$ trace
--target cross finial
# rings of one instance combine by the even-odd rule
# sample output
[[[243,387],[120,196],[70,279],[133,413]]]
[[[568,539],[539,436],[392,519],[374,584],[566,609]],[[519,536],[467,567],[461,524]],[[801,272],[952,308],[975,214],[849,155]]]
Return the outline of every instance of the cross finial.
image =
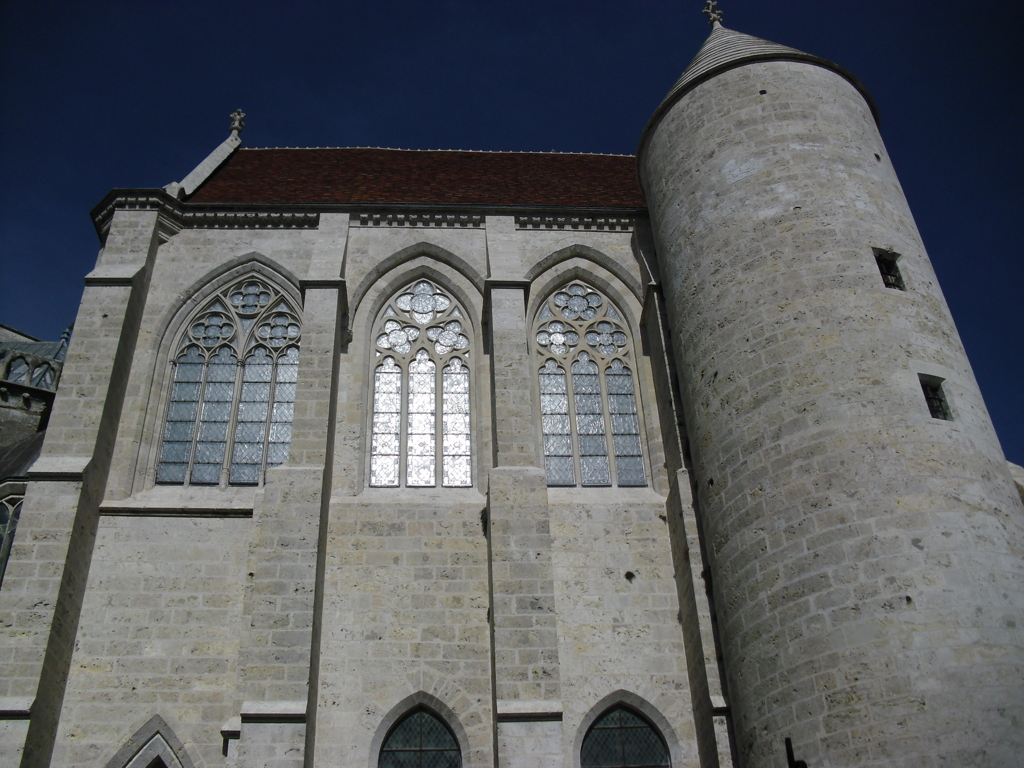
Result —
[[[238,108],[230,117],[232,121],[231,126],[231,131],[234,132],[240,133],[245,126],[243,119],[246,115]]]
[[[702,12],[704,14],[708,17],[709,24],[713,26],[716,24],[721,24],[723,17],[723,13],[718,8],[718,4],[717,0],[707,0],[706,6]]]

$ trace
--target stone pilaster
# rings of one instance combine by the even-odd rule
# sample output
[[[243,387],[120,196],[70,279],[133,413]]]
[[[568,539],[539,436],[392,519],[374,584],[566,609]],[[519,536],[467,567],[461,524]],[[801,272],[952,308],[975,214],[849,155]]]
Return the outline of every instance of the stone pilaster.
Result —
[[[541,742],[560,738],[560,722],[545,722],[560,719],[562,711],[546,476],[542,466],[534,397],[535,386],[527,340],[525,286],[511,284],[492,284],[489,294],[494,415],[494,468],[490,471],[488,495],[489,533],[492,585],[492,623],[495,661],[494,665],[499,765],[513,765],[518,757],[535,753]]]
[[[317,700],[309,685],[315,686],[318,651],[316,607],[323,598],[316,589],[323,565],[318,558],[330,484],[328,456],[332,453],[337,383],[336,363],[343,340],[344,281],[339,278],[347,228],[347,216],[338,228],[340,216],[325,216],[320,225],[324,235],[303,285],[303,327],[290,455],[288,464],[268,471],[262,501],[256,503],[253,536],[250,547],[245,606],[249,625],[241,651],[243,699],[238,757],[238,765],[256,764],[276,768],[301,767],[315,714],[308,711],[308,702]]]
[[[0,746],[0,759],[11,765],[46,766],[50,763],[97,528],[98,508],[107,480],[111,454],[155,254],[158,246],[158,210],[128,211],[115,211],[96,269],[86,279],[86,285],[41,458],[31,472],[17,537],[13,546],[0,602],[0,644],[15,651],[0,686],[0,696],[13,700],[8,709],[23,717],[31,710],[27,728],[18,729],[17,738]]]

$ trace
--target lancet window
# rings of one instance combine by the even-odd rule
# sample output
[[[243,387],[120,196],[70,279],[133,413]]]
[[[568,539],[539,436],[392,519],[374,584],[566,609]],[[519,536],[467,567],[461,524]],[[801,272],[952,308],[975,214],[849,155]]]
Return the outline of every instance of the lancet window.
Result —
[[[594,723],[584,738],[579,762],[582,768],[670,768],[669,752],[660,735],[649,722],[634,711],[623,706],[617,706],[601,715]]]
[[[260,278],[248,277],[219,292],[190,320],[178,346],[156,480],[163,484],[208,485],[255,485],[262,482],[266,468],[282,464],[288,459],[296,388],[301,323],[298,311],[280,290]]]
[[[635,358],[630,333],[621,313],[604,295],[585,283],[574,281],[553,293],[543,304],[535,321],[534,338],[539,367],[540,392],[547,478],[549,486],[647,486],[644,466],[634,374]]]
[[[421,279],[401,290],[387,302],[375,324],[373,334],[374,363],[371,438],[370,485],[376,487],[468,487],[472,485],[470,374],[471,344],[464,310],[448,293],[429,280]]]

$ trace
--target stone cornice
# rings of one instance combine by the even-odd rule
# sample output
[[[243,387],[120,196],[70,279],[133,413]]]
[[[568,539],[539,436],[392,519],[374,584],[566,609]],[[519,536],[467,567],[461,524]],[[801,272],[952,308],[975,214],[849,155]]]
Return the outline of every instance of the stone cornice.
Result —
[[[646,216],[646,209],[573,209],[557,208],[545,209],[504,206],[456,207],[352,204],[348,205],[318,204],[299,205],[273,204],[196,204],[178,200],[161,189],[114,189],[90,213],[101,241],[105,238],[115,211],[158,211],[158,230],[165,241],[184,229],[317,229],[321,212],[350,212],[352,226],[375,228],[452,228],[485,229],[487,215],[515,216],[517,229],[559,229],[630,232],[637,216]]]
[[[571,215],[519,215],[515,217],[516,228],[522,230],[538,229],[612,231],[628,232],[633,230],[635,217],[629,216],[583,216]]]
[[[312,210],[297,210],[245,209],[193,207],[178,201],[162,190],[113,190],[91,213],[97,232],[102,240],[108,230],[116,210],[143,210],[158,211],[160,215],[158,226],[163,237],[167,239],[183,229],[316,229],[319,224],[319,212]]]
[[[433,213],[371,213],[359,213],[357,218],[353,216],[352,225],[366,227],[428,227],[483,228],[485,223],[485,217],[479,214]]]

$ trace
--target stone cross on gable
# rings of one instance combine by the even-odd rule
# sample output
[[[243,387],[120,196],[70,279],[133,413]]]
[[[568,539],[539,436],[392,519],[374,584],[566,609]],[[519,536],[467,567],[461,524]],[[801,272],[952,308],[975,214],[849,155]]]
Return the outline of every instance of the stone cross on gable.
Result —
[[[704,14],[708,16],[708,21],[712,26],[716,23],[721,23],[723,18],[723,13],[718,8],[718,4],[717,0],[707,0],[706,6],[702,12]]]
[[[243,119],[246,115],[238,108],[235,112],[230,115],[232,121],[231,126],[231,131],[240,133],[245,126]]]

